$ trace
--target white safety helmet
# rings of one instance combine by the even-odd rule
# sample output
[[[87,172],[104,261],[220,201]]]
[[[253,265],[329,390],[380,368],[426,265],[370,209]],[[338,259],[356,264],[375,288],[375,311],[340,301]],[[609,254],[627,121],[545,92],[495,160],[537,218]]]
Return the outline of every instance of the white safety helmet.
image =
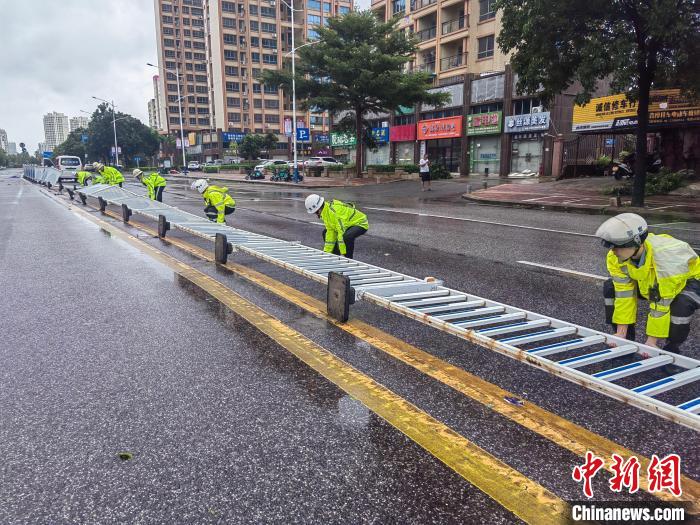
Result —
[[[316,213],[323,205],[325,201],[323,197],[319,195],[315,194],[310,194],[312,195],[307,196],[305,200],[305,206],[308,213],[311,214]]]
[[[607,220],[597,229],[596,236],[600,238],[603,245],[607,248],[615,248],[640,247],[644,242],[648,233],[648,225],[644,218],[639,215],[632,213],[623,213]]]
[[[207,188],[209,184],[208,183],[205,179],[197,179],[192,183],[191,188],[194,190],[198,191],[200,194],[204,192]]]
[[[100,171],[104,169],[104,164],[98,162],[94,162],[92,165],[95,170],[99,172]]]
[[[134,169],[132,173],[133,175],[136,180],[140,180],[143,175],[143,171],[137,168],[135,169]]]

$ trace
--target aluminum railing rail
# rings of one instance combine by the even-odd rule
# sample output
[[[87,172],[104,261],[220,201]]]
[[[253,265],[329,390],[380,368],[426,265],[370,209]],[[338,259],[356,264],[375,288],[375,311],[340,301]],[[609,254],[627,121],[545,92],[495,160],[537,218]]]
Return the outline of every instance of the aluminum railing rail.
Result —
[[[67,178],[66,174],[55,168],[51,167],[44,167],[29,165],[24,167],[24,178],[36,183],[57,185],[60,179]],[[73,176],[68,178],[74,178]]]
[[[172,227],[211,240],[219,233],[224,234],[234,249],[294,272],[324,284],[328,283],[328,272],[336,272],[349,277],[356,299],[361,299],[542,369],[593,390],[694,429],[700,431],[700,361],[623,339],[601,332],[445,287],[441,282],[420,279],[372,265],[319,251],[296,242],[285,241],[223,225],[213,223],[204,218],[146,198],[118,187],[97,185],[77,189],[84,196],[99,197],[110,204],[125,205],[135,213],[157,220],[162,214]],[[635,375],[652,370],[657,374],[657,378],[646,383]],[[671,403],[658,398],[672,392],[674,399]],[[675,373],[666,365],[674,365],[682,370]],[[691,387],[679,392],[673,390],[687,385]]]

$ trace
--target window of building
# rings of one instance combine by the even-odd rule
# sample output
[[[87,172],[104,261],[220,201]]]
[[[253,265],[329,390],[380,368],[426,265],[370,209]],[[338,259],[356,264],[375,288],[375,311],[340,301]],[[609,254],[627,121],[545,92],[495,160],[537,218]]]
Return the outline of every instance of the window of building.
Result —
[[[253,107],[256,109],[261,109],[263,104],[261,99],[254,99],[253,102]]]
[[[191,48],[192,46],[192,42],[188,40],[184,41],[184,47],[187,48]]]
[[[241,120],[241,115],[238,113],[228,113],[228,121],[231,122],[240,122]]]
[[[251,32],[258,32],[259,30],[259,22],[257,21],[251,20],[250,23],[250,28]]]
[[[187,74],[186,76],[186,80],[190,82],[194,82],[194,75],[192,74]],[[173,74],[173,79],[174,81],[175,77]]]
[[[278,115],[265,115],[264,119],[265,123],[270,124],[278,124],[280,121],[280,116]]]
[[[311,41],[312,40],[316,40],[320,37],[319,36],[317,31],[313,29],[309,29],[307,32],[307,39]]]
[[[192,71],[193,69],[193,64],[191,63],[186,63],[185,66],[186,70]]]
[[[192,7],[191,10],[191,14],[197,16],[203,16],[203,9],[195,7]]]
[[[232,66],[225,66],[225,75],[230,76],[238,76],[238,67]]]
[[[348,13],[350,12],[350,8],[345,6],[339,6],[338,9],[338,13],[339,15],[343,15]]]
[[[206,60],[206,57],[204,53],[199,53],[195,52],[194,55],[194,59],[197,60]]]
[[[175,69],[176,65],[175,62],[170,61],[166,61],[165,65],[166,69]]]
[[[198,30],[194,30],[196,31],[192,31],[192,36],[195,38],[204,38],[204,31]]]
[[[204,25],[204,21],[201,19],[196,19],[196,18],[191,20],[191,25],[197,27],[203,27]]]
[[[184,54],[185,59],[188,60],[192,60],[192,52],[187,52],[187,50]]]
[[[225,60],[236,61],[238,60],[238,51],[228,50],[224,49],[224,58]]]
[[[239,92],[240,90],[240,83],[238,82],[226,82],[226,91],[229,92]]]
[[[190,12],[190,8],[185,6],[183,6],[182,9],[182,13],[185,14],[189,14]]]
[[[253,4],[250,4],[249,7],[249,11],[250,15],[258,16],[258,6]]]
[[[321,17],[317,15],[313,15],[309,14],[308,16],[307,14],[307,21],[309,25],[320,25],[321,23]]]
[[[266,49],[277,49],[277,39],[262,38],[262,47]]]
[[[277,88],[276,88],[272,86],[265,85],[264,88],[264,93],[267,94],[277,94],[278,92]]]
[[[256,36],[251,36],[250,41],[251,47],[259,47],[260,45],[260,38]]]
[[[166,75],[166,79],[170,81],[175,81],[177,78],[175,74],[170,72],[167,72]]]
[[[251,52],[251,62],[255,63],[259,63],[260,61],[260,53],[258,52]]]
[[[208,126],[209,124],[209,118],[199,118],[198,121],[199,125],[202,126]]]
[[[280,105],[278,100],[265,100],[264,103],[264,107],[267,109],[279,109]]]
[[[261,70],[258,68],[252,68],[251,71],[251,76],[254,78],[259,78],[261,75]]]
[[[236,20],[229,18],[223,18],[223,27],[226,28],[235,28],[236,26]]]
[[[495,8],[496,0],[479,0],[480,10],[479,22],[489,20],[495,18],[496,10]]]
[[[182,25],[190,26],[190,19],[186,18],[182,18]]]
[[[187,88],[187,92],[189,93],[193,93],[195,92],[194,85],[188,85]]]
[[[188,103],[193,104],[196,102],[196,97],[191,95],[186,97],[188,98],[187,99]]]
[[[261,90],[261,85],[256,83],[253,83],[252,87],[253,93],[261,93],[262,89]]]
[[[173,10],[172,6],[168,4],[162,4],[162,11],[165,12],[172,12]]]
[[[532,108],[540,106],[543,104],[539,98],[529,98],[527,99],[517,100],[513,101],[513,115],[529,114],[532,113]]]
[[[186,37],[190,37],[192,32],[188,29],[184,29],[183,31],[183,35]],[[179,34],[179,28],[176,32],[176,34]]]
[[[178,97],[176,96],[178,95],[168,95],[168,102],[177,102]]]
[[[494,53],[494,35],[491,35],[478,39],[478,59],[493,57]]]
[[[207,65],[203,63],[197,63],[194,65],[195,71],[206,71],[207,69]]]
[[[266,64],[277,64],[277,55],[265,54],[263,54],[263,63]]]
[[[319,11],[321,10],[321,2],[317,0],[308,0],[307,3],[307,9]]]
[[[171,83],[167,84],[167,89],[170,91],[177,91],[177,89],[178,89],[176,84],[169,84]]]
[[[228,108],[229,107],[240,107],[240,98],[231,97],[227,97],[226,99]]]
[[[209,111],[207,107],[201,107],[197,108],[197,113],[200,115],[204,115],[208,114]]]
[[[201,97],[196,97],[196,102],[199,104],[208,104],[209,100],[208,101],[208,97],[203,97],[199,96]]]
[[[239,31],[241,32],[245,32],[246,28],[245,20],[239,20]]]
[[[270,7],[264,7],[264,6],[260,8],[260,14],[262,17],[271,18],[276,18],[276,11],[274,8]]]
[[[174,30],[172,28],[164,27],[163,30],[163,34],[166,35],[172,35],[174,34]]]
[[[328,3],[324,2],[323,7],[324,14],[325,13],[331,13],[332,11],[331,6],[332,8],[331,3]]]
[[[195,78],[196,82],[206,83],[208,80],[207,76],[205,75],[196,75]]]
[[[196,86],[195,91],[197,93],[202,93],[206,94],[208,91],[208,87],[206,86],[198,86],[200,85]]]
[[[189,107],[188,110],[189,114],[192,115],[196,115],[197,110],[196,109],[195,107]],[[178,112],[178,108],[176,106],[174,112]],[[172,107],[171,108],[172,110]]]
[[[276,33],[276,24],[268,23],[263,22],[262,24],[261,22],[261,28],[262,32],[271,33]]]
[[[174,50],[164,50],[164,56],[168,58],[175,58],[176,56],[176,54]]]
[[[262,123],[263,121],[263,115],[257,113],[255,114],[254,115],[254,122],[257,123]]]
[[[193,48],[198,49],[205,49],[205,44],[204,42],[194,41],[193,43],[192,41]]]
[[[235,45],[236,43],[236,36],[232,34],[230,34],[224,33],[223,37],[223,41],[225,45]]]
[[[195,125],[196,127],[197,123],[197,119],[195,118],[190,118],[189,121],[190,125]]]
[[[171,16],[163,15],[162,18],[162,22],[168,24],[172,24],[173,22],[173,17]]]
[[[173,124],[178,124],[179,122],[179,117],[170,117],[169,120],[170,123]]]
[[[470,113],[473,114],[489,113],[497,111],[502,111],[503,106],[501,102],[496,102],[492,103],[475,105],[470,106]]]

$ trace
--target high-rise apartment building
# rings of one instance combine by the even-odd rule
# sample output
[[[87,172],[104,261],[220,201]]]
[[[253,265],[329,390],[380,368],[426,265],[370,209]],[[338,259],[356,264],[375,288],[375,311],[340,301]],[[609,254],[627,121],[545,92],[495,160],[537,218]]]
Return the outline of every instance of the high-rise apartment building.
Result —
[[[8,148],[8,137],[6,132],[4,129],[0,129],[0,147],[3,151],[7,152]]]
[[[59,144],[65,141],[69,133],[69,119],[64,113],[52,112],[44,115],[43,119],[45,139],[45,145],[47,151],[51,151]]]
[[[87,129],[89,122],[89,118],[84,116],[78,116],[70,118],[69,124],[70,122],[70,133],[78,129]]]
[[[154,75],[152,79],[153,83],[153,92],[154,94],[153,99],[155,106],[155,126],[151,126],[155,129],[160,131],[165,129],[164,123],[166,120],[164,99],[160,81],[160,75]]]
[[[281,0],[247,0],[240,2],[217,0],[154,0],[156,9],[159,65],[167,71],[161,78],[160,85],[166,100],[164,127],[170,132],[179,131],[178,100],[175,68],[179,63],[184,132],[216,130],[237,133],[277,133],[281,144],[285,141],[285,118],[291,124],[292,106],[289,94],[262,86],[258,80],[263,70],[280,68],[290,61],[292,26],[295,32],[295,45],[299,47],[315,37],[314,27],[330,17],[347,13],[352,7],[351,0],[316,0],[296,1],[293,27],[290,8]],[[297,117],[299,127],[310,127],[312,135],[328,133],[330,124],[327,115],[299,113]],[[212,151],[219,137],[204,133],[203,138],[203,152]]]
[[[158,122],[157,113],[156,100],[154,99],[149,100],[147,105],[148,107],[148,113],[149,125],[152,129],[157,130],[158,128]]]
[[[6,152],[10,155],[16,155],[17,153],[17,147],[15,142],[8,142],[8,146]]]

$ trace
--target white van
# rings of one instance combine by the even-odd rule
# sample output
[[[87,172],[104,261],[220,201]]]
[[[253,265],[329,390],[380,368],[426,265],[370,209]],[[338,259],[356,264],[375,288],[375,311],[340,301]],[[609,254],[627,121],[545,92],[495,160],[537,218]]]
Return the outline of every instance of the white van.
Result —
[[[74,156],[69,156],[65,155],[63,156],[59,156],[54,159],[54,166],[58,169],[62,171],[69,171],[76,172],[82,170],[82,163],[80,157]]]

